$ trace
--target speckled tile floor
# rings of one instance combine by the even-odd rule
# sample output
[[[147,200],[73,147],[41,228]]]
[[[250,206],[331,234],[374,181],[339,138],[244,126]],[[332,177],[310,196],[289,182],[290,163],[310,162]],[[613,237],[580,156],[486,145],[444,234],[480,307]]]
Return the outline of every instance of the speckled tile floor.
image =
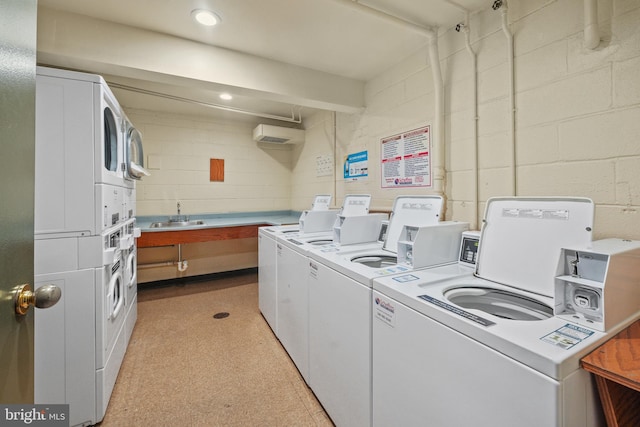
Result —
[[[259,312],[257,274],[254,269],[238,273],[226,274],[207,281],[151,287],[142,285],[138,292],[138,319],[104,419],[100,425],[104,427],[149,426],[334,426]],[[213,315],[222,312],[230,313],[228,317],[216,320]]]

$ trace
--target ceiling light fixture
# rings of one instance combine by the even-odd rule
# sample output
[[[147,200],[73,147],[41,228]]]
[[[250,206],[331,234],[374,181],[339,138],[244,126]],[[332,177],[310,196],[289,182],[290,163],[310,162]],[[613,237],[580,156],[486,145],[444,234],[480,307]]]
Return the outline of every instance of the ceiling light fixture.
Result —
[[[191,16],[192,16],[194,20],[202,25],[207,26],[215,26],[221,21],[220,17],[213,12],[208,10],[202,9],[196,9],[191,12]]]
[[[233,96],[231,94],[227,93],[223,93],[219,95],[220,98],[224,100],[232,100],[233,98]]]

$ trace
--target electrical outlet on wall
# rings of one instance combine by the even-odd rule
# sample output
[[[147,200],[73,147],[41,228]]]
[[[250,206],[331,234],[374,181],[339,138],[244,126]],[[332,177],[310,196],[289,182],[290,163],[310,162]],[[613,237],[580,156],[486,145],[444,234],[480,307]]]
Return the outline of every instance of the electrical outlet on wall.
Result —
[[[316,176],[319,177],[325,176],[329,176],[333,175],[333,160],[331,155],[321,155],[316,157]]]

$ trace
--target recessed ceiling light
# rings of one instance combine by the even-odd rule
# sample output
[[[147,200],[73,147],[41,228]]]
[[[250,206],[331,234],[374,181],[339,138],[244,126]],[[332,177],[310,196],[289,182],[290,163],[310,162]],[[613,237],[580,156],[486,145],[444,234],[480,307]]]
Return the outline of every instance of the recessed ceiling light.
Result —
[[[232,95],[228,93],[223,93],[219,95],[220,98],[224,100],[229,100],[233,99]]]
[[[203,9],[196,9],[191,12],[191,16],[199,23],[206,26],[214,26],[216,25],[221,21],[218,15],[211,11]]]

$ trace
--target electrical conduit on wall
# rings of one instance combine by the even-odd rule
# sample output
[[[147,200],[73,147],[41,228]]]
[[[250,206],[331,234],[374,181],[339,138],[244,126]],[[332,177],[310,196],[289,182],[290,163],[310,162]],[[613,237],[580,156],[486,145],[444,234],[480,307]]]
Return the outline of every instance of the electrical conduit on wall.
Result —
[[[444,141],[444,88],[439,57],[438,40],[437,34],[434,33],[429,36],[429,59],[431,63],[434,87],[435,101],[435,132],[432,131],[433,140],[434,142],[432,151],[435,151],[436,155],[433,159],[433,189],[444,198],[443,218],[446,218],[446,205],[445,182],[446,175]]]
[[[515,126],[516,115],[514,72],[514,44],[513,35],[509,27],[508,20],[508,11],[507,2],[502,0],[496,0],[491,7],[495,10],[501,9],[501,26],[507,40],[508,80],[509,102],[509,126],[508,135],[510,143],[509,146],[510,151],[509,172],[511,179],[511,196],[517,196],[517,177],[516,162],[517,156],[516,149]]]
[[[584,0],[584,31],[585,47],[589,49],[596,49],[600,43],[600,38],[598,26],[597,0]]]
[[[472,202],[474,210],[473,220],[471,224],[472,229],[479,229],[479,187],[478,164],[478,106],[477,83],[477,56],[472,47],[470,42],[469,15],[467,11],[464,24],[459,25],[456,29],[463,32],[465,39],[465,46],[471,60],[472,76],[472,116],[473,124],[472,135],[473,141],[472,148],[473,166],[472,164],[473,197]]]

